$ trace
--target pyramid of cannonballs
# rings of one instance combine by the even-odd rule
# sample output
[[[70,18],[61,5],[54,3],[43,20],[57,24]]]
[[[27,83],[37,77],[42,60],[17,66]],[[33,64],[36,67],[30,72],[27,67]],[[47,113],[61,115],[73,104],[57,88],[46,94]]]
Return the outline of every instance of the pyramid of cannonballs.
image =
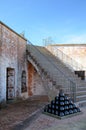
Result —
[[[80,109],[77,107],[76,106],[72,101],[71,99],[70,99],[66,96],[65,96],[63,92],[60,92],[58,97],[57,95],[55,98],[55,100],[52,100],[51,103],[45,106],[44,111],[46,113],[48,113],[59,116],[60,117],[66,116],[72,114],[74,114],[80,112]]]

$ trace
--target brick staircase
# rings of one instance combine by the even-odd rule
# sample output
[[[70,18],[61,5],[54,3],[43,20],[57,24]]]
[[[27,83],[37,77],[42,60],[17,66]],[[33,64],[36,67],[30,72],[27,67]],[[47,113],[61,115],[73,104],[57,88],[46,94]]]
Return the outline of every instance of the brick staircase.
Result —
[[[76,102],[81,105],[81,104],[85,103],[86,99],[86,82],[82,80],[76,75],[58,58],[57,58],[44,47],[35,46],[31,45],[27,45],[27,60],[33,64],[33,66],[34,66],[41,77],[44,83],[44,86],[48,95],[50,99],[50,100],[58,94],[60,89],[63,89],[65,93],[66,94],[74,100],[74,102]],[[49,82],[51,81],[51,86],[49,86]]]

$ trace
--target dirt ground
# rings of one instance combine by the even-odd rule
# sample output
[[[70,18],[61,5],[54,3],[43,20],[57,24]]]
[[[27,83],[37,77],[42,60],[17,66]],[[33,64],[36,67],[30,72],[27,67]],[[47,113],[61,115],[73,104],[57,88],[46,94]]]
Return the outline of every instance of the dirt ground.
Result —
[[[7,104],[5,107],[5,108],[0,109],[0,130],[12,130],[13,127],[19,123],[20,123],[26,119],[31,115],[31,113],[35,112],[38,108],[39,109],[47,103],[44,101],[37,100],[33,101],[35,100],[31,100],[27,99],[29,100],[20,101],[15,103]]]

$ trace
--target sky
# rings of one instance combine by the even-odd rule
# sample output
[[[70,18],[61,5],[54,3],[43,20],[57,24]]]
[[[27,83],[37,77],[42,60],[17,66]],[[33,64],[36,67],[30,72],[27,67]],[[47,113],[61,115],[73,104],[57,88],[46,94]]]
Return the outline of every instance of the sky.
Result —
[[[86,0],[0,0],[0,21],[4,22],[7,25],[15,31],[20,34],[20,33],[24,33],[26,38],[33,44],[36,45],[44,45],[44,42],[42,42],[46,39],[51,38],[54,44],[59,44],[78,43],[76,44],[86,43]]]

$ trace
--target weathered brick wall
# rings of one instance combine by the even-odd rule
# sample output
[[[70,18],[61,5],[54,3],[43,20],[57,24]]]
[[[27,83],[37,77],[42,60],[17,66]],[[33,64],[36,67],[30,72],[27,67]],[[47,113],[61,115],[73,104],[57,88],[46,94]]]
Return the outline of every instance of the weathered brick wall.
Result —
[[[1,43],[2,45],[1,40],[1,23],[0,26],[0,73],[1,71]],[[1,72],[0,74],[0,100],[1,98]]]
[[[1,30],[0,41],[2,38],[2,44],[1,49],[0,47],[2,53],[0,55],[1,56],[0,59],[1,60],[0,65],[1,70],[0,71],[1,76],[0,78],[1,82],[0,82],[2,90],[1,88],[1,100],[5,99],[6,101],[6,90],[7,84],[6,77],[7,79],[7,74],[6,72],[8,67],[10,68],[14,68],[15,70],[15,97],[21,94],[21,74],[22,70],[26,70],[27,66],[26,65],[25,59],[26,61],[25,57],[26,47],[26,40],[25,40],[18,35],[6,26],[2,24],[0,24],[0,26],[2,26]]]
[[[68,46],[63,47],[59,47],[60,50],[75,60],[79,63],[83,65],[84,66],[86,66],[86,63],[83,62],[86,60],[86,45],[82,46],[82,45],[79,46],[72,46],[66,47]]]
[[[46,95],[46,90],[45,89],[41,78],[40,75],[39,76],[37,72],[31,63],[28,63],[28,94],[29,96],[38,95]]]
[[[22,88],[20,87],[22,86],[21,83],[22,82],[21,79],[22,81],[21,76],[23,71],[27,72],[26,73],[26,87],[28,87],[28,76],[27,67],[26,54],[26,41],[19,37],[18,41],[18,45],[17,50],[18,48],[18,54],[17,52],[18,56],[18,77],[19,75],[18,80],[21,82],[18,82],[18,88]],[[21,93],[21,90],[20,90],[21,96],[25,98],[29,97],[28,96],[28,92],[23,93]],[[28,91],[28,89],[26,90]],[[18,89],[18,90],[19,90],[20,89]]]
[[[58,55],[58,48],[60,50],[69,57],[71,58],[78,63],[80,64],[78,65],[82,65],[85,69],[86,67],[86,62],[83,61],[86,61],[86,45],[84,44],[83,46],[82,44],[78,45],[77,44],[75,45],[67,45],[63,44],[65,45],[59,45],[47,46],[47,49],[53,53],[54,55]],[[68,60],[66,57],[64,58],[67,60]]]

